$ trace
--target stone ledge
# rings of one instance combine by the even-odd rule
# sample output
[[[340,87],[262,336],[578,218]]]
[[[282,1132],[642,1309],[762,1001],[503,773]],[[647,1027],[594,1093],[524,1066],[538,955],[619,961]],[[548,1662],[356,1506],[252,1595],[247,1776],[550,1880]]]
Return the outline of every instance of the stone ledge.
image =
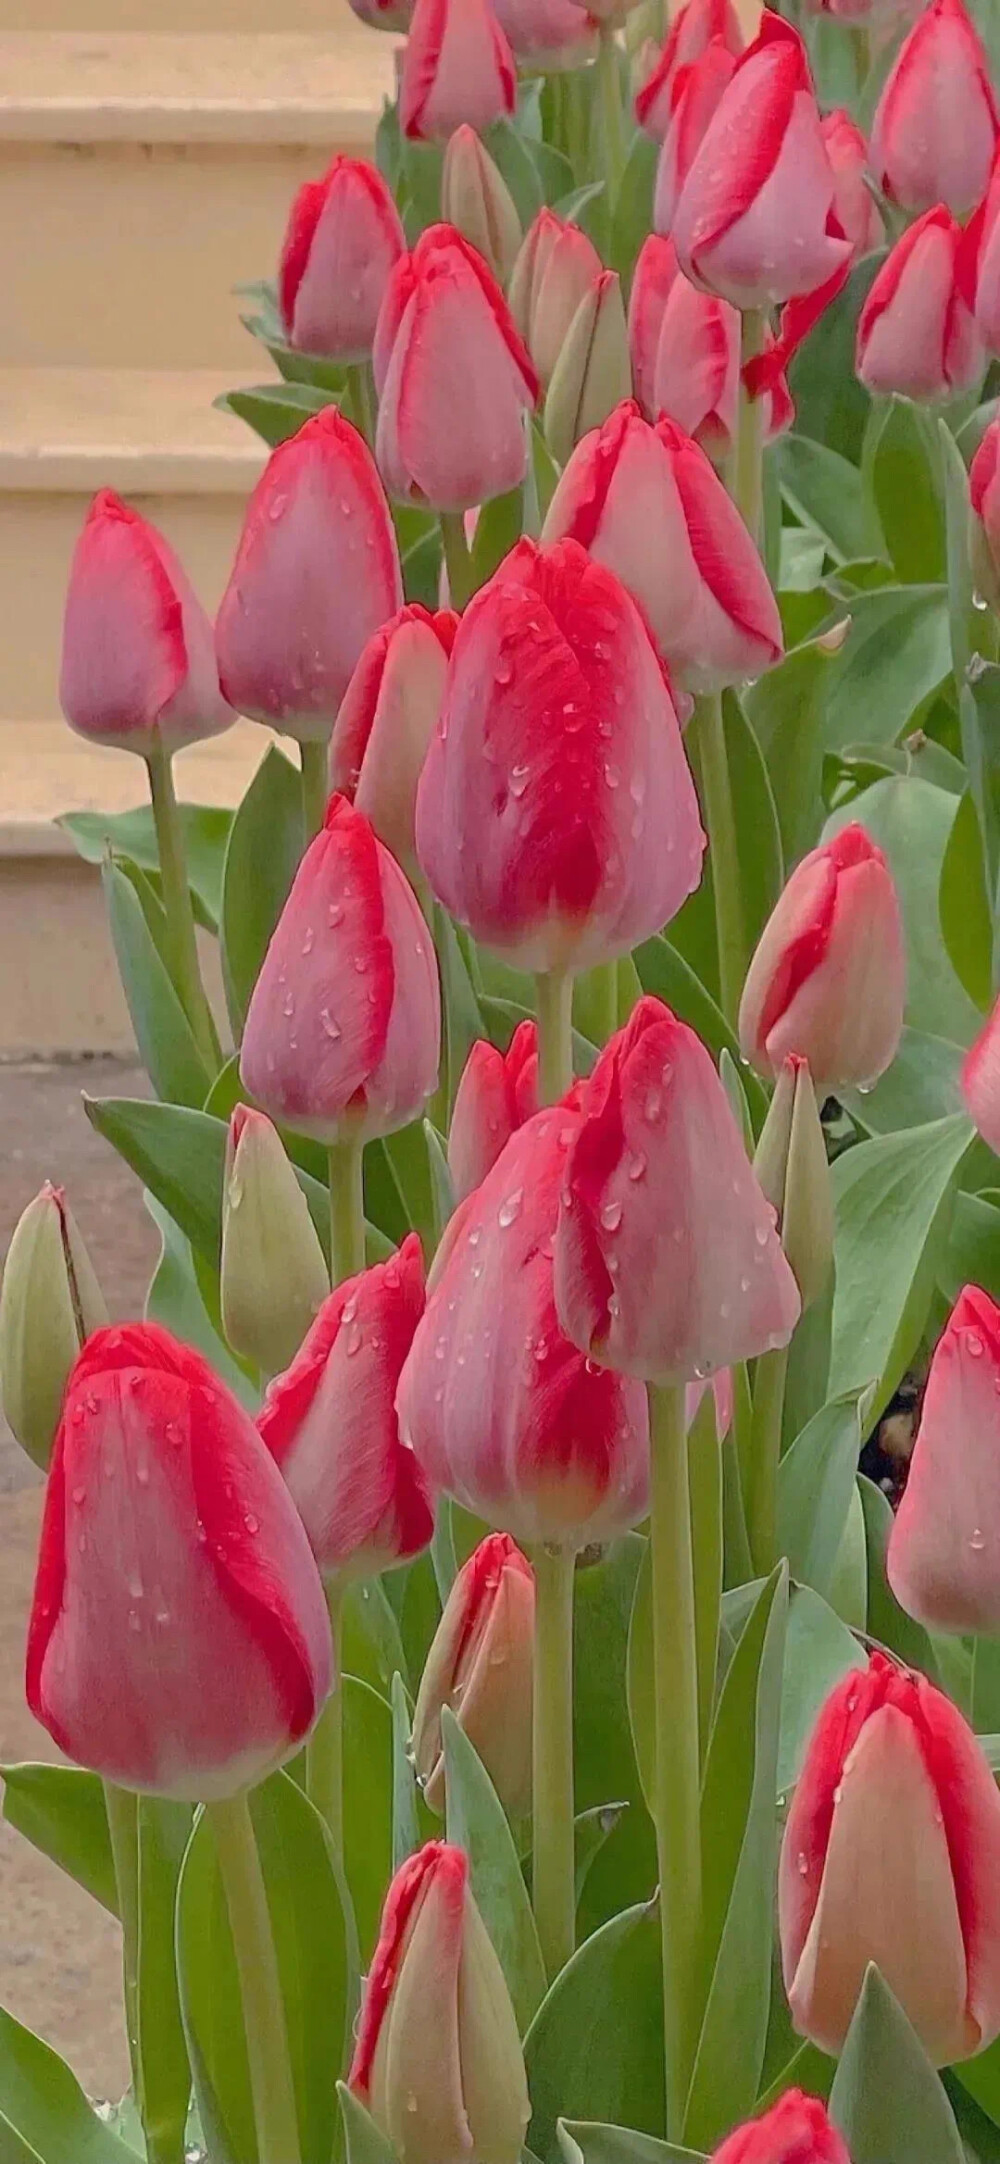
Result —
[[[88,492],[107,485],[126,495],[140,493],[247,494],[267,458],[264,445],[242,421],[213,407],[214,398],[234,385],[233,371],[0,367],[0,489],[15,492]],[[271,373],[268,356],[261,351],[261,374]]]
[[[0,859],[18,859],[75,856],[72,843],[54,822],[64,813],[84,810],[116,813],[132,809],[149,801],[144,764],[134,755],[87,744],[60,721],[0,722]],[[222,736],[201,743],[178,755],[175,764],[176,788],[181,800],[233,808],[240,800],[270,743],[276,740],[268,730],[241,718]],[[294,759],[295,746],[284,746]]]

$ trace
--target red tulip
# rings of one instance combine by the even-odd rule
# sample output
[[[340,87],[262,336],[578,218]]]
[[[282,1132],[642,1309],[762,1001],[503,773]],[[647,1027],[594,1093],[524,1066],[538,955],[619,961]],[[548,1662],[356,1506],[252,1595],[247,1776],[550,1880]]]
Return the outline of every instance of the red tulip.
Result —
[[[998,1002],[985,1025],[965,1057],[961,1075],[962,1092],[967,1110],[977,1129],[994,1153],[1000,1155],[1000,1002]],[[989,517],[996,517],[994,486],[991,477]],[[975,508],[976,461],[973,461],[972,475],[974,487],[973,502]],[[996,459],[996,436],[990,454]],[[980,518],[985,515],[985,506],[978,506]]]
[[[291,347],[349,362],[360,362],[371,353],[378,312],[390,271],[406,245],[402,224],[389,187],[375,165],[338,154],[321,180],[304,182],[294,200],[283,245],[279,274],[279,299],[286,336]]]
[[[990,353],[1000,352],[1000,156],[994,164],[985,196],[969,225],[963,264],[971,266],[976,324],[980,335]]]
[[[517,486],[525,477],[527,454],[524,415],[532,410],[539,389],[535,373],[498,285],[481,257],[454,228],[441,224],[426,228],[412,252],[400,259],[390,279],[379,318],[374,351],[375,377],[380,399],[376,446],[379,465],[391,494],[443,510],[469,508]]]
[[[858,323],[856,365],[860,381],[874,393],[937,401],[958,396],[980,380],[985,359],[973,318],[964,262],[971,246],[943,203],[916,221],[897,242],[878,273],[862,307]]]
[[[780,1928],[785,1984],[796,2029],[831,2054],[841,2050],[870,1963],[877,1965],[930,2056],[938,2066],[975,2055],[1000,2034],[1000,1794],[975,1738],[953,1703],[929,1682],[876,1652],[866,1674],[851,1670],[834,1689],[819,1715],[792,1801],[782,1848],[779,1882]]]
[[[568,534],[620,577],[641,606],[672,675],[686,690],[705,691],[760,674],[782,654],[782,636],[778,608],[756,549],[739,514],[706,456],[673,420],[663,417],[653,426],[644,421],[634,401],[622,401],[602,428],[583,438],[562,474],[546,517],[542,538],[552,542]]]
[[[668,415],[716,461],[728,456],[735,444],[740,376],[740,318],[730,303],[694,287],[679,269],[672,241],[654,233],[645,240],[635,267],[629,306],[629,333],[635,395],[647,421]],[[782,373],[766,395],[766,434],[769,440],[790,424],[795,411]]]
[[[822,123],[822,135],[834,179],[834,209],[840,225],[858,257],[880,247],[885,237],[883,220],[864,177],[868,163],[868,147],[862,133],[847,110],[839,108],[826,115]]]
[[[933,1355],[907,1482],[890,1538],[887,1560],[888,1579],[901,1606],[932,1630],[995,1635],[1000,1631],[1000,1451],[998,1447],[998,1399],[1000,1395],[1000,1309],[987,1293],[969,1285],[960,1295]]]
[[[412,138],[447,138],[464,122],[480,131],[515,111],[517,83],[512,53],[489,0],[416,0],[407,42],[403,52],[399,94],[399,119],[403,135]]]
[[[790,1053],[806,1058],[820,1097],[830,1089],[868,1086],[882,1074],[896,1055],[903,1023],[905,964],[902,923],[894,879],[882,853],[858,824],[851,824],[803,858],[790,877],[761,936],[747,975],[738,1020],[743,1053],[762,1071],[777,1074]]]
[[[527,66],[547,72],[576,67],[587,60],[593,50],[595,39],[593,22],[585,7],[576,0],[495,0],[495,14],[514,54]]]
[[[563,220],[547,207],[543,207],[527,232],[509,282],[509,299],[512,315],[542,383],[547,386],[578,307],[604,270],[594,245],[580,227]]]
[[[569,1108],[560,1106],[534,1116],[513,1135],[488,1175],[453,1217],[436,1263],[428,1303],[402,1374],[397,1402],[402,1435],[413,1447],[430,1481],[524,1544],[543,1542],[576,1548],[618,1536],[645,1516],[648,1500],[648,1414],[642,1386],[597,1368],[563,1334],[557,1319],[553,1286],[553,1251],[562,1187],[577,1119]]]
[[[711,122],[736,70],[736,57],[721,38],[714,38],[697,60],[678,70],[671,86],[669,115],[663,133],[654,191],[654,228],[659,234],[670,234],[682,189]]]
[[[671,230],[683,270],[694,280],[744,308],[758,308],[815,290],[848,258],[849,247],[832,218],[834,185],[802,40],[792,24],[766,9],[758,38],[741,56],[684,181]]]
[[[412,877],[416,871],[413,826],[417,783],[442,702],[447,666],[458,618],[450,609],[433,614],[418,603],[410,603],[372,636],[360,657],[338,713],[330,746],[330,786],[343,792],[368,816],[377,834]]]
[[[448,1162],[456,1201],[460,1201],[483,1181],[512,1134],[538,1110],[538,1065],[537,1026],[532,1019],[520,1022],[505,1054],[485,1040],[476,1041],[469,1052],[456,1095],[448,1139]]]
[[[372,456],[360,434],[330,405],[273,452],[250,500],[233,570],[219,610],[215,639],[220,673],[228,697],[239,710],[302,741],[326,739],[366,639],[402,604],[402,582],[392,521]]]
[[[799,1295],[775,1229],[774,1215],[759,1188],[726,1094],[703,1044],[661,1001],[645,996],[601,1054],[584,1096],[581,1116],[567,1155],[555,1256],[556,1301],[560,1322],[575,1344],[610,1368],[651,1380],[686,1380],[712,1373],[789,1341],[800,1311]]]
[[[174,553],[158,531],[108,488],[95,495],[74,551],[65,606],[59,699],[67,720],[79,734],[96,742],[148,755],[159,744],[170,753],[227,729],[236,717],[220,691],[211,625]]]
[[[969,210],[986,188],[997,139],[998,119],[986,53],[962,0],[929,0],[904,42],[883,88],[871,128],[871,159],[873,174],[885,193],[909,212],[923,212],[943,203],[958,217]]]
[[[712,42],[717,39],[735,57],[743,50],[744,41],[739,20],[731,0],[687,0],[673,19],[664,44],[653,68],[635,97],[635,116],[640,127],[657,140],[662,141],[669,125],[673,87],[680,70],[697,61]]]
[[[414,895],[393,857],[376,837],[367,819],[341,796],[331,798],[324,827],[305,852],[249,1002],[239,1069],[246,1092],[276,1121],[329,1144],[348,1135],[364,1140],[393,1131],[417,1117],[436,1086],[440,1045],[439,985],[433,945]]]
[[[847,2146],[831,2121],[823,2104],[817,2099],[806,2096],[798,2089],[787,2090],[774,2106],[761,2117],[735,2130],[714,2154],[711,2164],[852,2164]]]
[[[426,1660],[414,1712],[412,1739],[413,1760],[429,1807],[440,1815],[444,1813],[446,1788],[441,1728],[443,1708],[450,1709],[486,1768],[508,1817],[516,1821],[530,1813],[532,1796],[532,1727],[535,1584],[531,1565],[507,1534],[495,1532],[482,1541],[456,1576]]]
[[[122,1786],[194,1800],[228,1796],[263,1779],[293,1753],[313,1724],[331,1685],[331,1649],[325,1599],[300,1518],[250,1419],[202,1357],[153,1323],[101,1328],[86,1343],[69,1378],[47,1486],[27,1652],[26,1690],[30,1709],[66,1755]]]
[[[625,950],[664,925],[699,882],[704,841],[693,787],[669,690],[639,611],[618,580],[570,540],[545,549],[525,538],[468,606],[456,635],[441,718],[418,787],[416,829],[419,859],[435,893],[476,938],[510,954],[524,970],[583,969]]]

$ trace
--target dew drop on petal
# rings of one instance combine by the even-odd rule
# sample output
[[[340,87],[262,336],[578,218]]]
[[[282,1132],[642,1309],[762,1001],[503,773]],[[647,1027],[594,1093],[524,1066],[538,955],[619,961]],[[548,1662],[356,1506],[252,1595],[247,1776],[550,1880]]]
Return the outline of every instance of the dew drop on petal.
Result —
[[[970,1357],[977,1358],[982,1357],[985,1349],[982,1337],[977,1332],[969,1330],[965,1335],[966,1348]]]
[[[621,1201],[611,1200],[603,1205],[600,1212],[600,1222],[603,1229],[609,1232],[615,1232],[621,1224],[623,1212]]]
[[[520,1211],[523,1199],[523,1189],[519,1188],[511,1192],[501,1204],[498,1213],[498,1222],[501,1228],[506,1229],[514,1222]]]

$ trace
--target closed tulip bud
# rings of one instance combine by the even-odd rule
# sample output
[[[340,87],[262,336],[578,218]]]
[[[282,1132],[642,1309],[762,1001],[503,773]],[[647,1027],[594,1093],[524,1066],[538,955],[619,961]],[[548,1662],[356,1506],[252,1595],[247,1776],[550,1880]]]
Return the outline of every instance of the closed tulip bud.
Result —
[[[647,424],[634,401],[625,400],[603,426],[579,445],[557,485],[542,531],[546,541],[569,535],[620,577],[641,606],[673,678],[687,690],[703,692],[759,675],[783,653],[778,608],[757,551],[739,514],[704,452],[669,417]]]
[[[390,190],[378,169],[367,161],[337,155],[321,180],[304,182],[294,200],[282,249],[278,283],[279,303],[289,346],[349,363],[361,362],[371,353],[378,312],[389,274],[406,245],[402,224]]]
[[[331,1645],[325,1598],[301,1519],[251,1420],[203,1358],[155,1324],[99,1329],[85,1345],[70,1376],[48,1478],[27,1650],[26,1691],[30,1709],[69,1758],[128,1788],[199,1801],[229,1796],[256,1784],[293,1754],[311,1728],[331,1687]]]
[[[925,1679],[875,1652],[866,1675],[851,1670],[830,1694],[817,1720],[787,1820],[779,1876],[779,1916],[785,1986],[796,2030],[833,2055],[842,2047],[870,1964],[876,1964],[934,2063],[941,2066],[979,2053],[1000,2033],[1000,1793],[978,1743],[952,1701]]]
[[[868,147],[861,131],[844,107],[827,114],[822,123],[822,134],[834,180],[834,209],[841,228],[851,244],[855,255],[860,257],[883,245],[885,230],[881,214],[865,179],[868,162]]]
[[[404,2164],[519,2164],[530,2108],[517,2025],[503,1973],[470,1890],[468,1858],[461,1849],[436,1840],[408,1858],[395,1875],[386,1898],[379,1939],[366,1983],[349,2083]]]
[[[446,148],[441,183],[442,216],[474,246],[500,284],[505,286],[522,241],[521,225],[514,199],[496,164],[472,127],[464,124],[453,134]]]
[[[567,1105],[537,1115],[516,1131],[487,1177],[455,1214],[437,1258],[428,1303],[402,1375],[397,1403],[402,1435],[412,1446],[430,1481],[525,1545],[536,1542],[577,1549],[616,1537],[641,1520],[648,1506],[648,1411],[643,1387],[597,1367],[565,1337],[557,1317],[553,1283],[553,1243],[576,1116]]]
[[[962,0],[930,0],[903,43],[880,96],[871,131],[871,168],[884,193],[908,212],[919,213],[943,203],[958,217],[970,210],[986,189],[997,138],[998,120],[986,53]]]
[[[157,529],[107,488],[95,495],[73,552],[64,615],[59,699],[66,719],[78,734],[94,742],[148,756],[159,744],[169,753],[226,730],[236,717],[220,689],[211,624],[172,549]]]
[[[538,1111],[538,1055],[537,1028],[533,1019],[520,1022],[505,1054],[485,1040],[478,1040],[470,1049],[456,1095],[448,1140],[448,1163],[456,1202],[461,1202],[486,1176],[514,1132]]]
[[[629,305],[629,334],[635,395],[648,422],[666,414],[716,462],[728,456],[735,445],[739,402],[741,333],[739,314],[730,303],[694,287],[679,269],[672,241],[655,233],[645,240],[636,265]],[[765,434],[769,439],[790,423],[794,411],[784,380],[765,398]]]
[[[233,570],[219,610],[215,634],[220,673],[228,695],[240,711],[304,742],[328,739],[340,703],[367,638],[402,604],[402,582],[392,521],[375,464],[362,436],[330,405],[274,450],[250,500]]]
[[[432,613],[417,602],[407,605],[368,640],[341,703],[329,749],[331,788],[344,792],[370,820],[376,833],[411,877],[417,872],[413,829],[416,789],[427,749],[440,712],[449,655],[458,619],[450,609]]]
[[[994,1153],[1000,1155],[1000,1002],[998,1002],[983,1029],[967,1053],[962,1067],[961,1086],[966,1108],[977,1129]]]
[[[712,2156],[711,2164],[852,2164],[847,2147],[819,2100],[793,2089],[787,2091],[772,2108],[761,2117],[735,2130]]]
[[[1000,349],[1000,157],[995,162],[984,198],[969,224],[963,258],[974,293],[974,311],[978,332],[989,352],[995,355]]]
[[[416,836],[419,859],[437,897],[478,939],[505,952],[524,970],[583,969],[624,951],[668,921],[699,883],[704,838],[679,726],[660,664],[638,609],[617,579],[570,540],[546,549],[524,538],[466,609],[455,639],[441,719],[422,772],[417,798]]]
[[[670,230],[685,274],[743,308],[759,308],[810,292],[824,283],[850,254],[850,244],[833,228],[834,179],[824,144],[803,41],[790,23],[766,8],[758,37],[739,59],[685,178]]]
[[[659,234],[670,234],[683,185],[712,119],[735,72],[736,58],[721,38],[715,38],[697,60],[678,70],[671,86],[670,112],[662,138],[654,191],[654,228]]]
[[[380,314],[373,357],[379,404],[376,445],[379,466],[391,495],[444,510],[465,510],[521,484],[528,464],[524,416],[533,409],[539,386],[497,282],[479,253],[451,225],[439,224],[426,229],[392,274]]]
[[[549,383],[544,412],[545,435],[556,461],[563,466],[581,437],[601,425],[621,399],[628,397],[631,389],[631,370],[625,312],[618,275],[611,271],[602,271],[579,305],[565,339]]]
[[[516,101],[516,72],[513,55],[488,0],[416,0],[408,38],[402,54],[399,94],[399,119],[403,135],[412,139],[447,139],[463,122],[480,131],[514,112]]]
[[[861,826],[852,824],[803,858],[790,877],[764,929],[747,973],[739,1014],[740,1041],[745,1056],[763,1072],[777,1075],[791,1053],[808,1061],[819,1099],[830,1090],[871,1085],[895,1057],[902,1029],[905,991],[905,954],[898,896],[886,859]]]
[[[744,41],[738,16],[731,0],[687,0],[673,19],[663,47],[635,98],[635,116],[640,127],[655,139],[662,142],[670,120],[673,87],[679,71],[697,61],[712,42],[717,39],[735,58],[743,50]]]
[[[559,218],[551,209],[543,206],[525,236],[509,281],[509,302],[512,316],[544,386],[549,382],[578,309],[604,268],[593,244],[579,226]]]
[[[434,1522],[426,1486],[412,1453],[402,1448],[394,1406],[398,1378],[424,1304],[424,1279],[419,1237],[410,1233],[396,1255],[338,1286],[326,1299],[288,1369],[269,1386],[257,1424],[261,1436],[279,1466],[302,1519],[321,1573],[326,1577],[372,1576],[410,1558],[429,1544]]]
[[[856,372],[871,393],[938,401],[956,397],[976,384],[983,373],[984,357],[967,293],[963,261],[970,245],[944,204],[915,221],[895,244],[871,286],[859,315],[856,348]]]
[[[85,1246],[63,1192],[47,1182],[22,1214],[11,1237],[0,1285],[0,1402],[11,1430],[21,1447],[43,1470],[47,1466],[57,1430],[66,1380],[87,1337],[107,1320],[104,1301]]]
[[[591,1077],[567,1156],[555,1253],[555,1287],[559,1321],[577,1346],[610,1368],[649,1380],[689,1381],[787,1343],[800,1313],[799,1291],[779,1245],[773,1216],[750,1166],[725,1090],[701,1041],[657,999],[645,996],[602,1053]]]
[[[578,67],[591,58],[597,44],[593,18],[577,0],[495,0],[495,13],[512,49],[523,69],[549,73]]]
[[[221,1312],[226,1338],[234,1351],[271,1375],[289,1364],[329,1291],[329,1280],[323,1253],[304,1195],[274,1126],[266,1116],[240,1103],[230,1119],[223,1193],[221,1272]]]
[[[533,1569],[507,1533],[493,1533],[483,1540],[456,1576],[426,1660],[414,1711],[412,1753],[427,1804],[437,1815],[444,1815],[445,1773],[441,1726],[442,1711],[447,1706],[474,1746],[491,1779],[508,1818],[518,1820],[531,1811],[533,1656],[535,1591]]]
[[[824,1136],[808,1063],[794,1053],[784,1060],[754,1157],[754,1169],[764,1196],[776,1211],[782,1247],[798,1285],[803,1311],[821,1297],[829,1285],[833,1265],[834,1241],[833,1199]]]
[[[1000,1392],[1000,1308],[984,1291],[967,1285],[956,1303],[932,1359],[906,1486],[891,1530],[886,1573],[899,1604],[931,1631],[1000,1634],[1000,1459],[997,1448],[997,1405]]]
[[[406,1125],[419,1115],[436,1086],[440,1051],[440,1001],[435,951],[412,889],[364,815],[337,794],[331,799],[323,829],[305,851],[249,1001],[239,1069],[245,1090],[277,1121],[327,1144],[348,1138],[364,1141]]]

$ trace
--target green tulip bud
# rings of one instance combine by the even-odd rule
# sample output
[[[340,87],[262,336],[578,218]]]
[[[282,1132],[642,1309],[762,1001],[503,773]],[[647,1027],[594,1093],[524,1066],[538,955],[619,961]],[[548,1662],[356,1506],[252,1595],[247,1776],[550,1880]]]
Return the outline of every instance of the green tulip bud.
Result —
[[[274,1126],[264,1114],[239,1103],[230,1121],[223,1201],[221,1272],[221,1314],[226,1337],[234,1352],[258,1366],[268,1376],[288,1367],[331,1286],[323,1254],[302,1189]]]
[[[834,1225],[832,1192],[824,1137],[808,1062],[794,1053],[784,1061],[755,1154],[754,1165],[760,1186],[777,1213],[782,1246],[798,1285],[804,1310],[821,1297],[829,1283],[833,1260]]]
[[[58,1425],[66,1382],[86,1337],[108,1320],[105,1304],[83,1240],[61,1189],[46,1183],[21,1216],[11,1240],[0,1288],[0,1393],[6,1418],[19,1444],[39,1467],[46,1470]]]
[[[500,284],[506,286],[521,244],[522,232],[516,205],[500,170],[471,126],[463,123],[450,138],[445,151],[441,183],[442,217],[470,241],[489,265]]]
[[[544,430],[550,448],[560,466],[566,463],[576,443],[591,430],[601,425],[621,401],[631,395],[632,381],[626,318],[618,274],[605,270],[596,277],[578,305],[553,370],[544,408]]]

